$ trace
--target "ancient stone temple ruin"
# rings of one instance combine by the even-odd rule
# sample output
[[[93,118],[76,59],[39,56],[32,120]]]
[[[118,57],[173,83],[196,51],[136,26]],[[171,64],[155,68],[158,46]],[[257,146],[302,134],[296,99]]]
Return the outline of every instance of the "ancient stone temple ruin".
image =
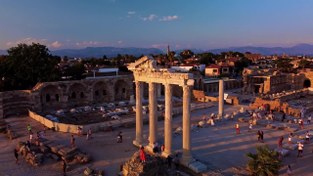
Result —
[[[156,62],[153,58],[148,56],[145,56],[133,63],[128,66],[129,70],[133,71],[135,84],[136,84],[136,137],[133,143],[137,146],[143,145],[143,120],[142,101],[143,83],[149,83],[149,145],[147,146],[148,150],[156,142],[157,138],[157,98],[156,93],[157,85],[160,84],[164,85],[165,89],[165,107],[164,130],[164,138],[165,149],[163,155],[167,156],[172,153],[172,101],[173,85],[177,85],[182,87],[183,91],[183,122],[182,126],[183,130],[183,154],[182,159],[184,163],[189,163],[192,157],[191,154],[191,144],[190,135],[191,131],[190,129],[191,125],[190,120],[191,89],[194,83],[193,75],[189,73],[179,73],[167,68],[161,68],[157,67]]]

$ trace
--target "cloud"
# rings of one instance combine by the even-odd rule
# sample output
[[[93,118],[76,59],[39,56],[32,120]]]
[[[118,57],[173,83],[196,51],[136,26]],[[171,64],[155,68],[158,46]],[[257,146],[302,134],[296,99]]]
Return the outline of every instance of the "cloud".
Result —
[[[128,15],[133,15],[137,13],[134,11],[130,11],[129,10]]]
[[[106,42],[94,41],[80,41],[82,42],[77,42],[76,41],[75,46],[79,48],[84,47],[99,47],[106,46],[110,46],[110,43]]]
[[[50,46],[54,48],[59,48],[64,45],[58,41],[56,41],[50,44]]]
[[[48,43],[48,40],[46,39],[38,39],[29,37],[27,38],[22,39],[15,41],[10,41],[5,44],[9,47],[17,46],[16,45],[24,43],[23,44],[31,45],[33,43],[39,43],[45,45],[49,44]]]
[[[149,16],[145,17],[142,18],[143,21],[153,21],[153,20],[158,18],[158,16],[154,14],[150,14]]]
[[[165,16],[158,21],[173,21],[178,19],[179,17],[176,15],[172,15],[174,16]]]
[[[124,42],[120,40],[116,42],[119,44],[122,44]]]
[[[152,44],[151,47],[154,48],[163,49],[168,47],[168,44],[162,43],[160,44]]]

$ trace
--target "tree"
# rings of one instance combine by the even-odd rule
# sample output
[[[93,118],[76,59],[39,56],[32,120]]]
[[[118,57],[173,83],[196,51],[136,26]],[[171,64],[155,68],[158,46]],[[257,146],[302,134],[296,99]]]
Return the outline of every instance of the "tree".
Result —
[[[235,73],[240,75],[245,67],[249,67],[247,66],[251,65],[252,61],[244,57],[235,62]]]
[[[194,55],[194,53],[190,50],[184,50],[180,53],[180,57],[181,56],[183,60],[187,59]]]
[[[85,72],[84,64],[82,63],[76,63],[66,69],[65,70],[63,76],[66,77],[70,77],[70,79],[75,80],[79,80],[84,78],[84,75],[83,75]]]
[[[8,84],[5,86],[7,90],[18,89],[28,89],[32,87],[39,82],[52,81],[58,80],[60,77],[60,73],[58,67],[59,58],[56,58],[50,55],[49,51],[47,47],[38,43],[34,43],[30,45],[24,44],[20,44],[19,43],[17,47],[13,47],[8,50],[8,57],[4,63],[5,67],[4,74],[5,83]]]
[[[307,59],[302,59],[299,63],[299,67],[303,69],[304,68],[306,68],[310,66],[311,62],[306,60]]]
[[[251,175],[256,176],[271,176],[278,175],[278,172],[281,165],[281,161],[278,156],[279,156],[278,153],[272,150],[266,145],[264,146],[258,146],[256,150],[257,150],[257,154],[249,153],[247,155],[250,159],[247,165],[249,172],[250,170]]]
[[[282,72],[290,72],[292,69],[293,65],[291,63],[291,59],[287,58],[285,59],[281,58],[276,60],[275,59],[274,63],[278,69],[279,68]]]
[[[201,53],[203,54],[199,54],[198,56],[200,59],[200,64],[203,64],[208,65],[214,63],[215,59],[215,55],[212,53]]]

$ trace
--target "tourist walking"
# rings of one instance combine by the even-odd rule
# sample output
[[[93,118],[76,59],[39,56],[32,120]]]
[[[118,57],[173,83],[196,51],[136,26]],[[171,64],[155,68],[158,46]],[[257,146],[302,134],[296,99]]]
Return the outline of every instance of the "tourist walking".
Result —
[[[14,149],[14,154],[16,162],[16,164],[20,164],[18,162],[18,160],[19,155],[17,149]]]
[[[292,141],[293,133],[290,133],[288,137],[288,144],[292,144]]]
[[[282,145],[284,138],[282,135],[278,140],[278,148],[282,148]]]
[[[31,144],[33,141],[32,142],[33,138],[33,133],[31,131],[29,134],[29,140]]]
[[[286,115],[283,111],[282,120],[281,120],[283,123],[286,118]]]
[[[304,129],[304,126],[303,119],[299,119],[299,125],[300,129]]]
[[[264,142],[264,133],[261,129],[261,142]]]
[[[251,121],[250,120],[249,127],[249,131],[252,131],[253,127],[253,125]]]
[[[290,176],[292,175],[292,170],[290,165],[288,165],[287,168],[287,175]]]
[[[240,134],[240,128],[239,123],[236,123],[235,127],[236,131],[236,134]]]
[[[139,152],[140,157],[140,161],[143,163],[147,162],[146,161],[146,155],[144,149],[144,148],[142,145]]]
[[[259,129],[257,133],[258,139],[258,141],[261,142],[261,131]]]
[[[307,120],[307,123],[310,124],[311,122],[311,118],[312,118],[310,114]]]
[[[163,143],[161,146],[161,152],[164,152],[165,149],[165,145]]]
[[[28,123],[27,128],[28,133],[31,133],[32,132],[32,128],[30,124],[29,125]]]
[[[264,132],[262,130],[258,130],[257,134],[258,136],[258,141],[263,143],[264,141],[263,142],[264,138]]]
[[[302,157],[303,150],[304,146],[300,141],[298,144],[298,153],[297,157]]]
[[[117,136],[117,143],[122,143],[122,132],[120,131]]]
[[[92,135],[91,137],[92,133],[91,129],[89,129],[87,133],[86,140],[88,140],[92,138]]]
[[[71,145],[74,149],[75,145],[76,147],[75,142],[75,138],[73,134],[71,135],[71,139],[70,143],[71,141]]]
[[[310,141],[310,135],[308,130],[305,135],[306,144],[307,143],[311,142]]]

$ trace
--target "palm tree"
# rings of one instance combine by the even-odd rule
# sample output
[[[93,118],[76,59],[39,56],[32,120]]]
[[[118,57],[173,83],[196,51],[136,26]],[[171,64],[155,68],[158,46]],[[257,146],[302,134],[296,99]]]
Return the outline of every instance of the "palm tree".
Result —
[[[272,150],[266,145],[264,146],[258,146],[256,150],[257,150],[257,154],[249,153],[247,155],[250,159],[247,165],[249,172],[250,170],[251,175],[258,176],[273,176],[278,175],[278,172],[281,164],[281,160],[279,159],[278,154],[277,152]]]

